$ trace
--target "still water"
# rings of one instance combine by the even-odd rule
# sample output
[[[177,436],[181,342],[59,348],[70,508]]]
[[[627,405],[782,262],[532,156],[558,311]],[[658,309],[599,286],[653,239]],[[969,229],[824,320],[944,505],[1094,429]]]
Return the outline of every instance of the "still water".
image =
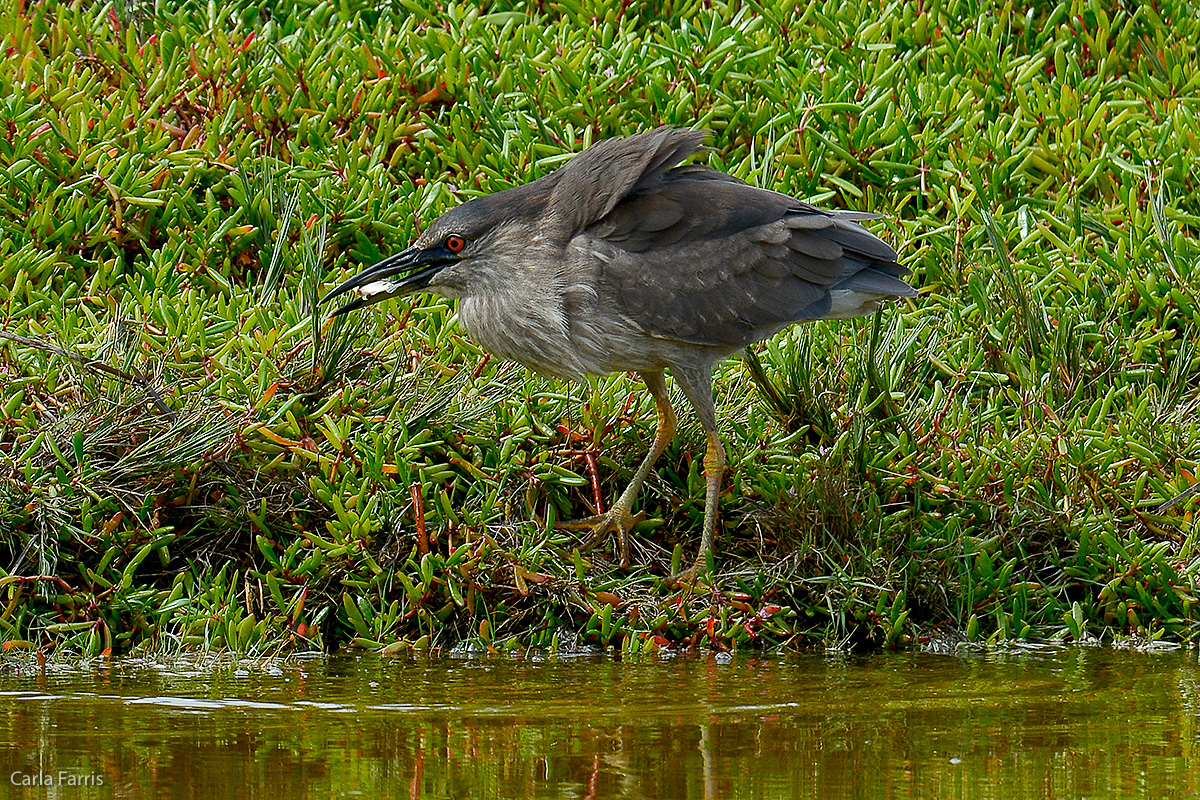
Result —
[[[625,663],[605,657],[382,658],[349,656],[265,662],[121,662],[83,668],[0,669],[0,797],[7,798],[642,798],[1196,798],[1200,789],[1200,672],[1195,653],[1042,647],[953,655],[926,654],[682,657]]]

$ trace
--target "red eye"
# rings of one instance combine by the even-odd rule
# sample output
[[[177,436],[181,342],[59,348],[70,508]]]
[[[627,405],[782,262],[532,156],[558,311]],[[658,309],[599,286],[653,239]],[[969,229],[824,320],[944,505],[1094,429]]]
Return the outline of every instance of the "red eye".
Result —
[[[451,253],[459,253],[464,249],[467,243],[463,237],[456,235],[450,235],[445,240],[444,245]]]

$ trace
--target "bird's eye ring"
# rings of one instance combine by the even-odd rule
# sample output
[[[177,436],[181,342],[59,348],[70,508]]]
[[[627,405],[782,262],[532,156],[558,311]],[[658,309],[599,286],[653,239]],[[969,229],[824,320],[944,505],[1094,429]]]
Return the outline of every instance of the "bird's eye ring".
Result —
[[[447,249],[452,253],[460,253],[466,246],[467,242],[463,237],[456,235],[450,235],[445,239],[444,244]]]

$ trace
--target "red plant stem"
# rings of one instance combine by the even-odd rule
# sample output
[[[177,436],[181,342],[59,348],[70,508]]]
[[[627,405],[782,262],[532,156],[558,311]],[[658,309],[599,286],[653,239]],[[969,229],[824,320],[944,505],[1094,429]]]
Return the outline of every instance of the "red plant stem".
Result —
[[[424,501],[419,483],[414,482],[410,487],[410,491],[413,502],[419,553],[422,557],[429,552],[429,546],[426,529]]]
[[[590,449],[584,454],[592,490],[594,497],[594,501],[597,515],[605,514],[604,501],[599,481],[595,449]]]

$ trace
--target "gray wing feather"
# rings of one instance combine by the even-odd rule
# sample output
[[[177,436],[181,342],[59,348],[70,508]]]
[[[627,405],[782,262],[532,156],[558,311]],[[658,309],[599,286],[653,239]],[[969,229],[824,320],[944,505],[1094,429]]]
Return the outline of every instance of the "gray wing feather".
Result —
[[[867,294],[899,297],[912,295],[912,289],[908,284],[898,278],[872,268],[865,266],[837,285],[839,290],[850,290]]]
[[[661,127],[652,131],[628,137],[599,142],[574,158],[558,171],[558,178],[548,200],[549,216],[568,237],[609,214],[635,187],[652,185],[666,170],[699,150],[703,143],[704,133],[696,130]]]
[[[844,253],[843,246],[827,235],[834,228],[817,231],[795,230],[788,240],[788,246],[793,250],[816,259],[826,261],[835,261],[841,258]]]

